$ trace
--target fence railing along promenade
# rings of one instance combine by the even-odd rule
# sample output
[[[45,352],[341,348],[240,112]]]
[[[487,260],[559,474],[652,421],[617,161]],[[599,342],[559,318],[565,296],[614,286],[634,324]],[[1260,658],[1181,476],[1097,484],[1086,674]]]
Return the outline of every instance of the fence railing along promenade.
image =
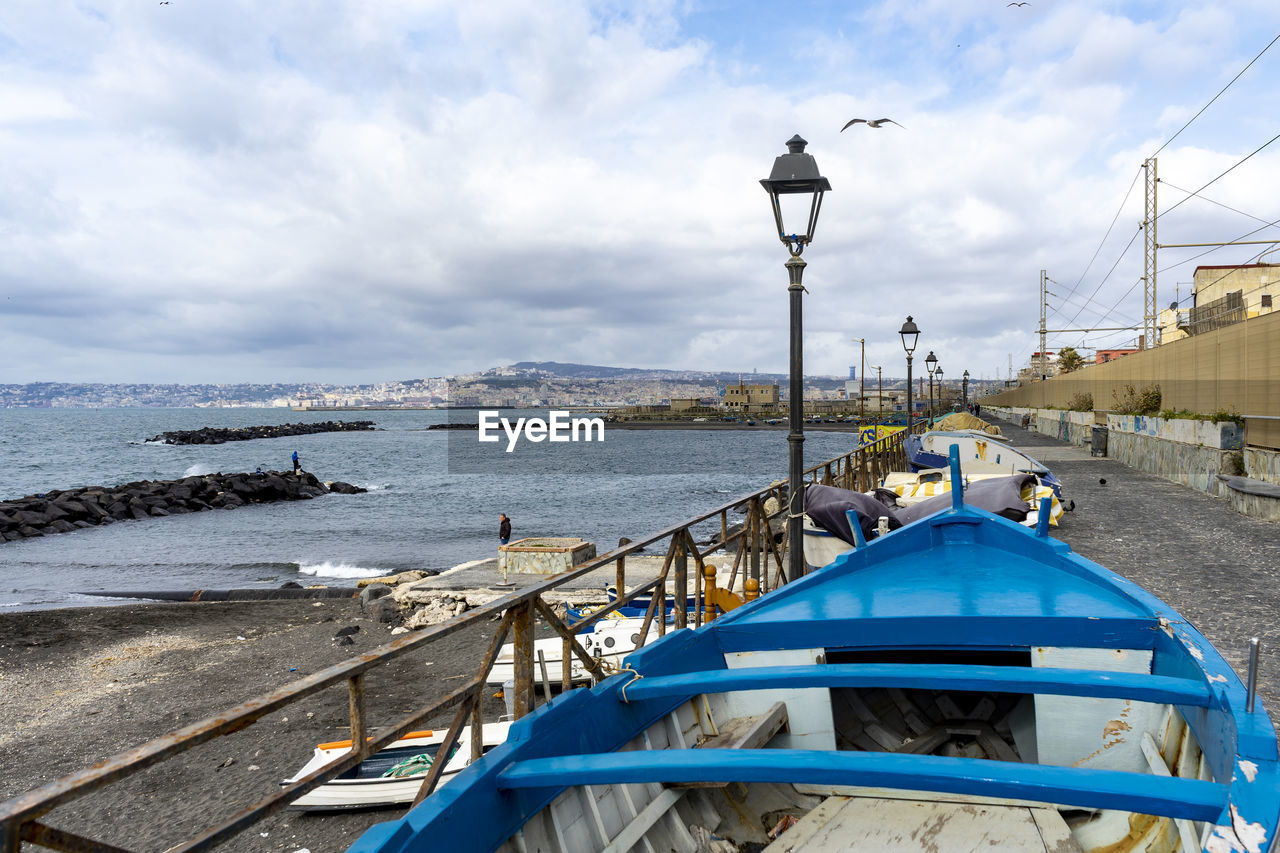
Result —
[[[238,834],[310,790],[351,768],[427,721],[453,710],[451,722],[437,755],[450,756],[464,727],[471,725],[471,760],[479,758],[483,746],[481,708],[488,676],[509,633],[514,635],[514,715],[518,718],[532,710],[536,703],[533,644],[535,622],[540,619],[562,639],[562,690],[571,689],[571,661],[575,656],[596,680],[607,676],[603,663],[584,650],[576,636],[638,596],[648,594],[650,600],[639,636],[642,645],[656,616],[658,635],[665,633],[669,595],[676,629],[703,623],[734,602],[726,593],[742,572],[744,597],[748,600],[788,582],[783,554],[789,543],[777,544],[769,523],[785,513],[785,481],[780,481],[610,552],[572,570],[467,611],[445,623],[410,633],[367,653],[329,667],[211,717],[176,730],[0,804],[0,853],[19,853],[23,842],[70,853],[123,853],[124,848],[51,826],[44,817],[56,808],[116,783],[208,741],[243,730],[259,719],[328,688],[346,684],[352,750],[321,769],[245,807],[195,835],[169,847],[167,852],[208,850]],[[474,677],[439,700],[416,709],[375,730],[366,711],[365,674],[461,630],[498,617],[502,618]],[[866,492],[890,472],[907,469],[902,431],[807,469],[803,480]],[[611,604],[575,621],[563,620],[544,599],[544,594],[613,563],[618,594]],[[659,574],[628,588],[627,557],[663,541],[667,549]],[[733,545],[735,553],[727,583],[717,583],[707,556]],[[415,804],[435,790],[447,761],[435,761],[422,782]],[[706,545],[696,543],[694,528],[720,528]],[[695,568],[693,613],[687,610],[690,560]],[[746,510],[743,528],[730,532],[729,515]]]

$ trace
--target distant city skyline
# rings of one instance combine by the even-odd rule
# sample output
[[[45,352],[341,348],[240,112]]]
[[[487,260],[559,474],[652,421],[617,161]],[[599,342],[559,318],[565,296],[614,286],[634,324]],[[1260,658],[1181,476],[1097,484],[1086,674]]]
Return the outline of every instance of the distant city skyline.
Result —
[[[448,375],[523,359],[787,372],[786,260],[760,183],[792,134],[800,133],[832,186],[805,261],[805,373],[842,377],[862,356],[898,376],[906,371],[897,331],[908,313],[920,324],[920,355],[933,349],[949,375],[1002,376],[1037,348],[1039,270],[1051,277],[1051,329],[1142,324],[1142,161],[1158,154],[1162,244],[1240,239],[1277,217],[1272,189],[1280,180],[1274,120],[1280,100],[1280,6],[1272,0],[1081,0],[1010,7],[995,0],[789,4],[784,15],[764,1],[624,4],[592,0],[463,4],[321,0],[308,4],[12,0],[0,25],[0,382],[376,382],[384,377]],[[1159,307],[1186,293],[1194,266],[1255,261],[1267,247],[1160,250]],[[1125,347],[1137,331],[1050,334],[1048,346]],[[890,116],[897,124],[841,128],[854,116]]]

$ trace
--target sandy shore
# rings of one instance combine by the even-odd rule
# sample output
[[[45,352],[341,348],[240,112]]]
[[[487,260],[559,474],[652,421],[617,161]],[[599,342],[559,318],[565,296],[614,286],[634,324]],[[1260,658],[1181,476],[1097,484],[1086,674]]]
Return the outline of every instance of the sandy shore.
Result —
[[[388,627],[363,617],[358,600],[146,604],[0,614],[0,799],[7,799],[271,690],[391,640]],[[316,743],[347,738],[346,687],[323,691],[266,717],[241,732],[204,744],[121,783],[53,811],[49,824],[132,849],[160,851],[275,789],[309,757]],[[473,672],[497,622],[461,631],[368,676],[367,695],[373,725],[385,724],[448,693]],[[321,816],[282,812],[239,835],[220,849],[249,852],[309,850],[314,853],[343,850],[372,823],[400,816],[401,809]],[[357,626],[353,645],[336,645],[336,631]],[[492,722],[503,712],[502,701],[489,699],[484,718]]]

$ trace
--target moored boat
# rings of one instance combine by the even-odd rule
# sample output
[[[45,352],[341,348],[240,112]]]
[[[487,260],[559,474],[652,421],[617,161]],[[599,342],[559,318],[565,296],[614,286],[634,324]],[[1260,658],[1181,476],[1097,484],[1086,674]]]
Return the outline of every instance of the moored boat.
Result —
[[[444,730],[425,730],[407,734],[354,767],[294,800],[288,808],[303,811],[326,811],[375,808],[408,804],[413,802],[431,765],[439,758],[438,749],[446,734]],[[293,776],[280,782],[284,788],[350,752],[351,740],[319,744],[309,761]],[[449,782],[468,764],[470,756],[470,727],[464,729],[442,772],[439,785]],[[506,740],[510,722],[484,724],[482,752],[486,752]]]
[[[951,446],[959,447],[961,470],[967,476],[989,474],[1007,475],[1025,473],[1034,474],[1043,485],[1051,487],[1066,511],[1074,510],[1074,502],[1064,497],[1061,483],[1046,465],[1020,450],[997,438],[976,430],[934,431],[908,436],[903,443],[910,468],[913,472],[947,467]]]
[[[1047,513],[1035,531],[964,503],[957,453],[952,459],[952,508],[903,526],[696,630],[674,632],[625,658],[625,671],[590,689],[565,693],[513,725],[507,740],[402,819],[373,827],[350,849],[359,853],[404,853],[433,849],[527,851],[764,849],[773,853],[806,850],[1191,850],[1257,853],[1271,848],[1280,818],[1280,778],[1275,731],[1264,710],[1215,648],[1184,617],[1146,591],[1048,537]]]

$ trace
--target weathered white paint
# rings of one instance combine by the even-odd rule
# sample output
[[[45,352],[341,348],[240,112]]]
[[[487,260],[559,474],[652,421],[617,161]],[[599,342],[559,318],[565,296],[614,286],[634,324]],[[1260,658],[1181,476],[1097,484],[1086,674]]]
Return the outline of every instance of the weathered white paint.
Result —
[[[776,702],[786,703],[788,711],[788,732],[780,733],[770,742],[770,746],[778,748],[836,750],[835,730],[829,690],[825,688],[783,689],[743,691],[718,695],[723,709],[716,714],[718,719],[724,719],[762,715]],[[824,649],[789,649],[766,651],[729,653],[724,656],[729,669],[748,667],[815,665],[824,654]]]

